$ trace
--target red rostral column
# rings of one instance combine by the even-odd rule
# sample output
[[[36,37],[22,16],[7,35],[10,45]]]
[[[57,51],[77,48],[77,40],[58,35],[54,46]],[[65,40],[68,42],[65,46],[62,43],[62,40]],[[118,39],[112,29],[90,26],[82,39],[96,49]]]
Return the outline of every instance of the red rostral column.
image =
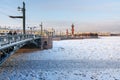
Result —
[[[72,33],[72,36],[74,36],[74,25],[72,24],[71,28],[72,26],[72,31],[71,29]]]
[[[68,36],[68,29],[66,29],[66,36]]]

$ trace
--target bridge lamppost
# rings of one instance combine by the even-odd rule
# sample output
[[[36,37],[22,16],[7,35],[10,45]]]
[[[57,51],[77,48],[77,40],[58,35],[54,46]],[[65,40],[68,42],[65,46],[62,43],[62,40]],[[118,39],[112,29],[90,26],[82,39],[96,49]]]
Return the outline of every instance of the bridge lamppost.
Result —
[[[34,26],[33,29],[34,35],[35,33],[35,28],[38,28]]]
[[[33,30],[37,27],[27,27],[30,29],[32,35]]]
[[[25,27],[25,16],[26,18],[25,13],[26,9],[25,6],[25,2],[23,2],[23,7],[21,8],[22,7],[18,7],[18,11],[22,11],[23,15],[21,16],[8,16],[11,18],[22,18],[23,20],[23,34],[26,34]]]
[[[32,27],[28,27],[30,30],[32,35]]]
[[[41,33],[40,33],[42,37],[43,33],[43,26],[42,21],[40,25],[41,29]]]

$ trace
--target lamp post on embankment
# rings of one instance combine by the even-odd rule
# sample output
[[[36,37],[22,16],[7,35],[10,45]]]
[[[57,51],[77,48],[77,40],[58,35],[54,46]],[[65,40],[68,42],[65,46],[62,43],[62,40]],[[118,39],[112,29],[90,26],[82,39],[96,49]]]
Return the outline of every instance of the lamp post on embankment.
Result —
[[[23,34],[26,34],[25,26],[26,20],[25,21],[26,18],[25,13],[26,9],[25,6],[25,2],[23,2],[23,7],[21,8],[22,7],[18,7],[18,11],[22,11],[22,14],[24,15],[20,16],[8,16],[11,18],[19,18],[23,19]]]

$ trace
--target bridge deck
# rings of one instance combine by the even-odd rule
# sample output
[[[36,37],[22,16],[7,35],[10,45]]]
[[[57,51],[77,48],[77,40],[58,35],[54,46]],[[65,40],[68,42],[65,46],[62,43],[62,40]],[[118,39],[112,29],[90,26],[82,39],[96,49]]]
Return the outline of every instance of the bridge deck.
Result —
[[[0,64],[2,64],[8,57],[14,53],[20,48],[26,44],[27,44],[31,42],[36,43],[34,44],[39,44],[40,42],[41,37],[40,36],[32,35],[8,35],[6,36],[0,36]]]

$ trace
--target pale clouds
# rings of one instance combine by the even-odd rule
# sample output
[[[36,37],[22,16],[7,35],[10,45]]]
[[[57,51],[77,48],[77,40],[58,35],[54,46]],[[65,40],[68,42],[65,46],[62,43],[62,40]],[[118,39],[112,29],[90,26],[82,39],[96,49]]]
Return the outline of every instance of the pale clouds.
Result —
[[[111,1],[107,0],[107,2],[104,0],[99,0],[101,1],[97,0],[70,0],[72,1],[68,0],[62,0],[53,2],[51,1],[52,2],[47,2],[43,4],[39,5],[36,6],[45,11],[69,11],[74,12],[74,11],[78,12],[85,11],[98,11],[107,12],[116,11],[120,10],[119,6],[120,8],[120,1]]]
[[[120,2],[107,2],[109,3],[105,3],[94,5],[81,7],[81,10],[86,11],[93,11],[106,12],[112,12],[117,11],[117,13],[120,9]]]
[[[76,31],[86,32],[87,31],[93,31],[97,32],[102,31],[115,32],[119,32],[120,28],[119,29],[120,23],[120,0],[24,0],[26,3],[26,27],[31,26],[39,26],[40,23],[43,22],[43,27],[46,28],[54,28],[60,30],[64,30],[69,29],[70,31],[72,23],[76,25],[75,26]],[[5,4],[6,3],[9,4],[9,8],[8,6],[1,3],[0,10],[1,11],[10,15],[21,15],[21,13],[16,10],[17,6],[22,6],[22,1],[14,0],[14,1],[6,0]],[[22,26],[22,21],[20,20],[13,20],[8,18],[8,16],[4,17],[6,16],[2,14],[0,15],[1,21],[0,19],[1,25],[7,25]],[[16,1],[15,4],[13,4],[14,2],[15,1]],[[1,16],[2,15],[4,16]]]
[[[75,31],[77,32],[81,31],[79,32],[120,32],[119,29],[120,31],[120,21],[118,20],[114,21],[116,20],[107,20],[109,21],[105,21],[99,22],[100,21],[92,22],[72,22],[68,21],[70,22],[64,21],[60,21],[56,22],[58,21],[49,22],[49,21],[44,23],[44,27],[47,28],[55,28],[53,29],[64,31],[62,32],[66,31],[67,28],[70,32],[72,23],[75,25]]]

